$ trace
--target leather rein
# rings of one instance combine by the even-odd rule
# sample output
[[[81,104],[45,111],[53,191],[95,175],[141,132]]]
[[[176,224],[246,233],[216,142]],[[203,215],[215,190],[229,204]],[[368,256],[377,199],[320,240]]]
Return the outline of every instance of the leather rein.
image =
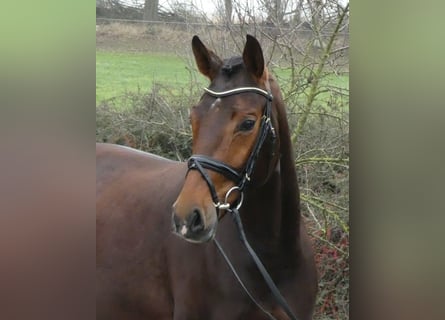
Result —
[[[273,143],[275,142],[276,136],[275,130],[271,122],[271,113],[273,97],[271,93],[262,89],[255,87],[243,87],[221,92],[216,92],[204,87],[205,92],[214,98],[222,98],[233,95],[247,92],[260,94],[265,97],[267,101],[261,119],[260,129],[253,149],[249,157],[243,170],[239,171],[223,162],[204,155],[192,155],[188,161],[188,171],[193,170],[197,170],[208,185],[214,206],[217,210],[218,218],[220,210],[225,210],[230,213],[239,233],[241,241],[244,245],[257,267],[278,304],[280,305],[291,320],[298,320],[292,311],[259,258],[249,243],[246,237],[238,210],[239,210],[243,202],[243,192],[250,182],[252,173],[257,159],[261,149],[268,135],[271,134]],[[235,182],[235,186],[228,190],[225,196],[224,202],[220,202],[214,185],[209,175],[204,169],[211,170],[221,174],[231,181]],[[228,265],[238,282],[255,305],[272,320],[277,320],[271,313],[264,309],[258,301],[252,295],[244,284],[224,251],[218,241],[214,238],[214,243]],[[239,199],[232,204],[228,203],[229,195],[235,191],[239,192]]]

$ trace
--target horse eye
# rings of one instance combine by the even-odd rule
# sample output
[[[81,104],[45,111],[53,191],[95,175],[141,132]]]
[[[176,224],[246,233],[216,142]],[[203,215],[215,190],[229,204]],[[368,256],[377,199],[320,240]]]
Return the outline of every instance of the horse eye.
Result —
[[[246,119],[240,124],[239,129],[241,131],[248,131],[252,130],[255,124],[255,120],[250,119]]]

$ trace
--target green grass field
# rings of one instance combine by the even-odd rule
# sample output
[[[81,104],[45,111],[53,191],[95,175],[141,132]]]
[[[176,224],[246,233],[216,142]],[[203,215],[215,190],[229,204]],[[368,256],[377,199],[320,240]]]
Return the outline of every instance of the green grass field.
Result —
[[[149,90],[154,82],[167,84],[171,86],[186,86],[190,80],[189,72],[187,71],[185,61],[174,55],[154,53],[127,53],[98,51],[96,54],[96,103],[121,95],[127,91],[144,91]]]
[[[158,83],[167,85],[171,87],[184,87],[188,86],[191,80],[190,73],[187,69],[185,60],[171,54],[150,53],[144,52],[128,53],[105,51],[96,51],[96,104],[109,99],[120,96],[127,92],[147,91],[151,89],[153,83]],[[349,77],[332,75],[325,78],[330,84],[345,89],[349,87]],[[274,70],[282,80],[290,76],[289,70]],[[198,76],[197,79],[204,86],[208,81],[202,76]]]

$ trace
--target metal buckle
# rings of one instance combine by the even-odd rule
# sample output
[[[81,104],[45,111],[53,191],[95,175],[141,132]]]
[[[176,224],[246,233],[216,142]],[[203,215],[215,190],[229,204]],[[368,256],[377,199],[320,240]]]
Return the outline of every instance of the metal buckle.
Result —
[[[228,203],[228,199],[230,195],[233,191],[238,190],[240,194],[240,197],[238,202],[235,208],[237,210],[239,210],[243,203],[244,198],[244,194],[243,193],[238,186],[235,186],[228,190],[225,196],[225,200],[224,200],[226,204]]]
[[[224,203],[219,202],[214,204],[215,207],[222,210],[231,210],[236,209],[234,210],[239,210],[243,203],[244,195],[243,193],[238,186],[234,186],[228,190],[225,196]],[[239,200],[235,208],[231,208],[232,205],[228,202],[228,199],[231,193],[236,190],[239,190],[240,196]]]
[[[218,209],[224,210],[228,210],[230,207],[231,206],[230,203],[222,203],[219,202],[215,204],[214,202],[214,206]]]

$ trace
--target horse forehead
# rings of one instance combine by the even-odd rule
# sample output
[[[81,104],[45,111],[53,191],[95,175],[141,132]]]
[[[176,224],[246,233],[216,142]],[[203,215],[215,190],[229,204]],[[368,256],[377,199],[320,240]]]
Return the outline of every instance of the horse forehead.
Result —
[[[221,98],[217,98],[210,106],[209,108],[210,110],[218,108],[221,104]]]
[[[200,118],[208,117],[212,118],[214,114],[217,114],[217,117],[221,119],[224,118],[232,118],[235,112],[246,111],[252,111],[256,110],[260,102],[262,97],[254,93],[243,93],[241,94],[237,94],[221,98],[222,97],[209,97],[208,99],[204,99],[201,104],[199,110]]]
[[[230,107],[234,102],[228,103],[227,98],[217,98],[208,96],[203,98],[197,106],[192,112],[196,112],[197,118],[201,120],[205,118],[206,119],[212,118],[212,114],[217,113],[219,118],[230,115],[232,111]]]
[[[230,71],[224,71],[224,65],[220,72],[212,81],[210,88],[215,91],[225,91],[241,87],[247,87],[256,86],[257,84],[244,68],[236,68]]]
[[[218,91],[224,91],[240,87],[255,86],[256,83],[252,77],[247,70],[241,57],[233,57],[223,61],[218,73],[217,73],[210,86],[213,90]]]

